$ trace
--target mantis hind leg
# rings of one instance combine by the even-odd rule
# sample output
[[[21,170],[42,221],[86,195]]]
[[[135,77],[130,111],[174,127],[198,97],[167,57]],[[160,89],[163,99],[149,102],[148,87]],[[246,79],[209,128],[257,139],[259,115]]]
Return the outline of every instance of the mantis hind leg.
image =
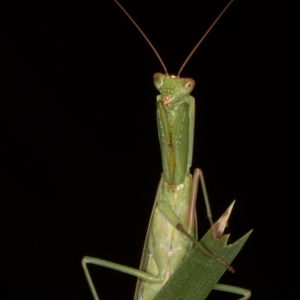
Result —
[[[201,169],[197,168],[194,172],[190,203],[191,203],[191,209],[193,205],[194,206],[195,206],[197,194],[199,180],[200,180],[204,198],[204,201],[206,206],[207,216],[209,220],[211,226],[215,225],[212,219],[212,215],[209,201],[206,187],[203,173]],[[213,289],[216,290],[220,291],[233,293],[236,294],[244,296],[238,300],[246,300],[250,298],[251,296],[251,291],[243,288],[242,288],[219,283],[215,285]]]
[[[96,258],[87,256],[85,256],[82,260],[82,266],[84,270],[85,275],[92,293],[94,298],[94,300],[100,300],[100,299],[96,291],[94,284],[87,267],[87,264],[94,264],[100,266],[106,267],[112,269],[129,274],[144,280],[152,282],[162,282],[163,280],[164,279],[158,276],[155,276],[146,272],[133,268],[119,264],[108,261],[101,259]]]
[[[250,298],[251,296],[251,291],[246,289],[234,286],[227,285],[223,284],[217,284],[212,288],[215,290],[226,292],[234,293],[235,294],[241,295],[244,297],[240,298],[238,299],[240,300],[246,300]]]
[[[189,219],[189,221],[191,225],[194,221],[195,215],[195,209],[198,189],[199,181],[201,182],[201,185],[205,204],[208,217],[211,227],[214,223],[212,219],[212,215],[209,201],[207,191],[203,174],[202,170],[198,168],[197,167],[194,171],[190,199],[190,206]]]

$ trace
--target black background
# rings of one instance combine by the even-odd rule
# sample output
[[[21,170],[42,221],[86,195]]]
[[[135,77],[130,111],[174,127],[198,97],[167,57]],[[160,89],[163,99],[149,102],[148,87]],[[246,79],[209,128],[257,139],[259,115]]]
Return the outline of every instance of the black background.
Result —
[[[146,230],[161,169],[155,112],[156,91],[152,82],[153,73],[164,72],[153,52],[124,14],[112,0],[91,3],[15,2],[2,9],[1,68],[2,75],[0,111],[1,133],[1,244],[2,260],[1,299],[92,299],[80,262],[84,255],[95,256],[138,268]],[[222,278],[222,282],[252,289],[254,299],[292,299],[292,271],[298,260],[296,246],[298,229],[295,223],[297,192],[296,143],[298,139],[296,102],[300,99],[296,89],[296,45],[300,41],[295,18],[300,14],[294,1],[271,2],[236,0],[205,40],[184,69],[181,76],[195,78],[196,86],[192,94],[196,99],[196,121],[193,166],[203,168],[215,220],[234,199],[238,199],[229,226],[232,242],[252,228],[254,232],[233,264],[237,271]],[[227,1],[188,1],[177,3],[168,0],[135,1],[123,0],[122,3],[156,47],[171,74],[176,74],[186,56],[225,5]],[[132,299],[136,278],[100,267],[91,268],[101,299]],[[198,209],[200,235],[208,229],[202,198],[199,197]],[[226,299],[226,295],[215,292],[208,299]],[[227,299],[236,299],[233,294]]]

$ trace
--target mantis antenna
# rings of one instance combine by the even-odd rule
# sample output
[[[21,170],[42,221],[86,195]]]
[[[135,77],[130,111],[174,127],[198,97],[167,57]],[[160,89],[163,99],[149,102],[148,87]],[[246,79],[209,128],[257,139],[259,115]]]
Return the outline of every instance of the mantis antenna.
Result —
[[[167,76],[168,74],[166,67],[157,51],[153,45],[141,29],[134,20],[129,14],[117,0],[114,0],[117,4],[123,11],[131,21],[136,27],[148,43],[156,55],[162,66],[166,74]]]
[[[180,68],[177,76],[179,77],[183,69],[184,68],[191,57],[203,41],[208,34],[212,29],[232,3],[235,0],[230,0],[230,1],[221,12],[211,25],[206,31],[192,50]],[[161,64],[166,74],[167,76],[168,74],[167,69],[162,59],[153,45],[138,25],[121,4],[116,0],[114,0],[117,4],[131,21],[136,27],[148,43],[154,52]]]
[[[191,57],[194,53],[205,38],[212,29],[222,16],[232,3],[235,0],[231,0],[225,7],[214,21],[197,43],[188,56],[182,65],[179,71],[177,76],[179,77],[181,72]]]

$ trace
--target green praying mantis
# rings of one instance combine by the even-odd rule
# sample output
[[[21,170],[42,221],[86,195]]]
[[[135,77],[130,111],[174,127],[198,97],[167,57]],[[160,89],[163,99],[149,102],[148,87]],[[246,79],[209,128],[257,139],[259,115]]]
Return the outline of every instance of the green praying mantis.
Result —
[[[82,261],[82,265],[93,296],[95,300],[99,299],[98,295],[86,264],[93,264],[117,270],[138,277],[134,300],[168,299],[204,299],[212,289],[230,292],[242,295],[242,299],[249,299],[251,294],[250,290],[216,283],[226,269],[234,273],[234,268],[230,264],[249,236],[250,232],[234,244],[227,246],[227,240],[223,234],[234,203],[233,202],[216,223],[213,222],[203,174],[200,169],[195,169],[193,177],[190,173],[192,158],[194,132],[195,100],[190,94],[195,84],[194,79],[178,77],[189,59],[215,24],[231,4],[233,0],[229,2],[194,48],[180,69],[177,76],[169,75],[163,62],[151,43],[132,18],[118,2],[114,0],[142,34],[156,54],[166,73],[154,73],[154,84],[159,92],[156,101],[158,133],[162,159],[163,173],[157,191],[146,237],[141,262],[140,269],[136,269],[101,259],[85,256]],[[201,183],[207,214],[211,227],[210,231],[198,243],[197,221],[195,208],[199,181]],[[177,282],[171,283],[176,276],[181,279],[187,274],[196,274],[200,268],[206,270],[200,275],[199,286],[202,281],[201,293],[196,292],[190,297]],[[168,287],[174,295],[168,298]],[[184,288],[191,290],[187,283],[183,283]]]

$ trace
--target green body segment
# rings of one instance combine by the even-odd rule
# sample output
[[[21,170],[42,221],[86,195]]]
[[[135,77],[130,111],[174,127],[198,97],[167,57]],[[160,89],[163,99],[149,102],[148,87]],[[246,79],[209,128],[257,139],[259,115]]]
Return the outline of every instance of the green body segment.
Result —
[[[160,94],[157,98],[157,118],[159,138],[162,157],[163,173],[165,181],[171,185],[178,185],[183,183],[185,176],[189,174],[192,160],[192,154],[194,130],[195,99],[189,95],[195,84],[194,79],[182,78],[156,73],[154,76],[154,83]]]
[[[159,137],[162,156],[163,170],[163,175],[162,184],[158,191],[155,207],[150,222],[148,233],[145,259],[142,263],[146,272],[161,278],[161,282],[144,281],[140,286],[136,299],[150,300],[154,298],[169,278],[176,270],[194,244],[175,227],[180,223],[190,235],[195,236],[195,222],[190,226],[189,214],[190,208],[190,199],[192,183],[192,177],[189,173],[192,156],[194,121],[194,98],[189,95],[194,85],[193,79],[183,79],[178,77],[165,75],[157,72],[154,76],[154,82],[160,94],[157,98],[157,117]],[[195,219],[195,213],[193,213],[193,219]]]

